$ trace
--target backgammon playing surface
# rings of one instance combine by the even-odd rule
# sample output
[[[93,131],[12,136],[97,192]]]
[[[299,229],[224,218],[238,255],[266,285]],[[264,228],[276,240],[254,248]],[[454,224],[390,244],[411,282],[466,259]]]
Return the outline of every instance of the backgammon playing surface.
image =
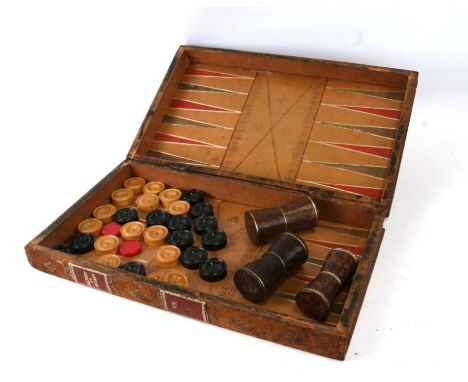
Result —
[[[355,82],[273,72],[251,70],[212,65],[192,64],[186,71],[153,139],[148,155],[167,160],[277,180],[290,184],[294,183],[378,199],[382,196],[391,159],[400,116],[404,90],[392,87]]]
[[[305,242],[309,251],[309,258],[296,274],[284,281],[266,303],[261,305],[262,309],[303,319],[310,320],[299,309],[294,301],[295,295],[307,285],[319,272],[330,250],[337,247],[349,249],[359,256],[363,254],[369,233],[368,229],[321,220],[318,226],[313,229],[298,232]],[[203,281],[198,274],[198,270],[186,269],[180,264],[171,269],[181,272],[187,277],[189,289],[196,293],[206,293],[226,299],[258,307],[245,299],[236,288],[233,281],[233,274],[240,267],[262,255],[267,249],[271,243],[259,246],[251,243],[247,238],[243,216],[244,212],[254,207],[216,199],[207,199],[214,206],[214,214],[218,220],[220,228],[226,232],[228,238],[226,247],[219,251],[210,251],[210,257],[216,256],[227,262],[228,272],[224,280],[214,283]],[[167,269],[162,269],[154,265],[155,247],[151,247],[142,242],[142,248],[141,253],[128,259],[121,257],[123,262],[134,261],[143,263],[148,273],[152,273],[152,277],[162,278]],[[335,325],[339,317],[348,292],[348,287],[345,287],[335,301],[325,323],[329,325]],[[94,262],[99,260],[100,255],[94,250],[82,256],[83,259]],[[202,245],[199,235],[194,235],[194,245]]]

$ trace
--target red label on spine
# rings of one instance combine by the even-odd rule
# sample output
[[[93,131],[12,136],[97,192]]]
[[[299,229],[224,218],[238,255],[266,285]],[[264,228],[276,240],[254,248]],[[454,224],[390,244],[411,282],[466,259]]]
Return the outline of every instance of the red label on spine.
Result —
[[[72,277],[75,282],[89,287],[107,292],[112,293],[108,282],[108,278],[107,274],[103,273],[87,268],[79,266],[75,264],[69,264],[70,273]]]
[[[206,303],[197,299],[180,295],[175,293],[161,290],[161,297],[162,303],[165,309],[169,311],[203,321],[207,323]]]

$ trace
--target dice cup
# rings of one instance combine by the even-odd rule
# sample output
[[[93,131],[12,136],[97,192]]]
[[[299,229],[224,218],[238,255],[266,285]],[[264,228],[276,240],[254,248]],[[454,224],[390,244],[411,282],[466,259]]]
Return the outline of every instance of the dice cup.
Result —
[[[342,286],[351,278],[357,268],[358,258],[355,254],[348,250],[339,248],[335,248],[330,251],[324,264],[321,270],[314,280],[310,283],[296,295],[296,304],[307,316],[323,322],[329,314],[331,305]]]
[[[267,300],[267,299],[284,279],[296,272],[299,268],[308,258],[308,252],[307,247],[303,241],[297,236],[289,232],[285,232],[280,235],[272,244],[268,250],[259,258],[237,270],[234,275],[234,283],[241,294],[250,301],[256,303],[261,303]]]
[[[295,231],[315,227],[318,222],[318,214],[316,206],[312,199],[308,196],[305,196],[278,207],[246,211],[244,216],[247,233],[251,241],[255,244],[261,244],[266,242],[270,239],[279,234],[288,231]]]

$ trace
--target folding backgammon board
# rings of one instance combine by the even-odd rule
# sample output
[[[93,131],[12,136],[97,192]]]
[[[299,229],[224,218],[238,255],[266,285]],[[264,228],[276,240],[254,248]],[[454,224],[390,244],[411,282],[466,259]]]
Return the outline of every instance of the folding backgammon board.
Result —
[[[417,83],[417,72],[337,62],[217,49],[183,46],[178,51],[124,161],[25,247],[30,264],[42,271],[126,298],[244,333],[307,351],[338,359],[344,359],[359,313],[384,233],[383,224],[391,206]],[[201,189],[212,206],[220,228],[227,233],[227,246],[208,255],[222,259],[227,265],[227,275],[221,281],[207,282],[200,277],[198,271],[175,265],[175,273],[168,278],[166,269],[154,261],[156,247],[142,241],[140,253],[131,259],[124,257],[119,261],[138,261],[145,265],[150,277],[126,271],[100,259],[102,255],[95,250],[79,255],[56,250],[74,235],[80,222],[91,217],[97,206],[114,203],[110,195],[132,177],[141,177],[147,182],[162,182],[166,187],[182,190]],[[284,281],[267,301],[261,304],[250,303],[234,286],[233,275],[237,269],[261,255],[270,244],[255,245],[248,238],[244,223],[244,214],[247,210],[277,206],[294,200],[303,195],[311,196],[317,207],[320,222],[315,228],[297,232],[308,246],[309,258],[299,271]],[[295,295],[316,276],[329,251],[336,247],[347,249],[359,256],[359,264],[354,276],[336,298],[325,321],[319,322],[304,315],[295,303]],[[143,214],[134,228],[146,222]],[[200,237],[194,235],[195,244],[200,245]]]

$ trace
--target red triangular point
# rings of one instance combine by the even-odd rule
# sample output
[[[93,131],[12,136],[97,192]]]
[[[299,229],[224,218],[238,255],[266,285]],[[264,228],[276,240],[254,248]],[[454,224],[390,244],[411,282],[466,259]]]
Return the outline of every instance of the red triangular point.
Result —
[[[308,239],[304,239],[306,242],[319,245],[325,247],[332,249],[335,248],[341,248],[349,250],[354,253],[358,255],[362,255],[362,248],[356,245],[347,244],[339,243],[324,241]]]
[[[371,107],[353,106],[339,105],[335,105],[339,107],[350,110],[362,112],[375,115],[389,118],[394,119],[399,119],[401,114],[401,111],[396,109],[391,109],[379,108]]]
[[[367,146],[351,144],[341,143],[329,143],[329,144],[340,147],[357,151],[390,159],[392,155],[393,150],[391,148],[371,146]]]
[[[210,144],[203,142],[191,139],[185,138],[159,132],[155,134],[154,139],[155,141],[171,143],[188,144],[196,145],[211,146]]]
[[[235,78],[239,76],[223,73],[207,70],[191,68],[188,68],[185,74],[187,75],[198,76],[221,77]]]
[[[190,101],[174,98],[171,103],[169,107],[171,108],[182,109],[188,109],[206,111],[220,111],[225,112],[230,110],[217,107],[203,104],[191,101]]]

